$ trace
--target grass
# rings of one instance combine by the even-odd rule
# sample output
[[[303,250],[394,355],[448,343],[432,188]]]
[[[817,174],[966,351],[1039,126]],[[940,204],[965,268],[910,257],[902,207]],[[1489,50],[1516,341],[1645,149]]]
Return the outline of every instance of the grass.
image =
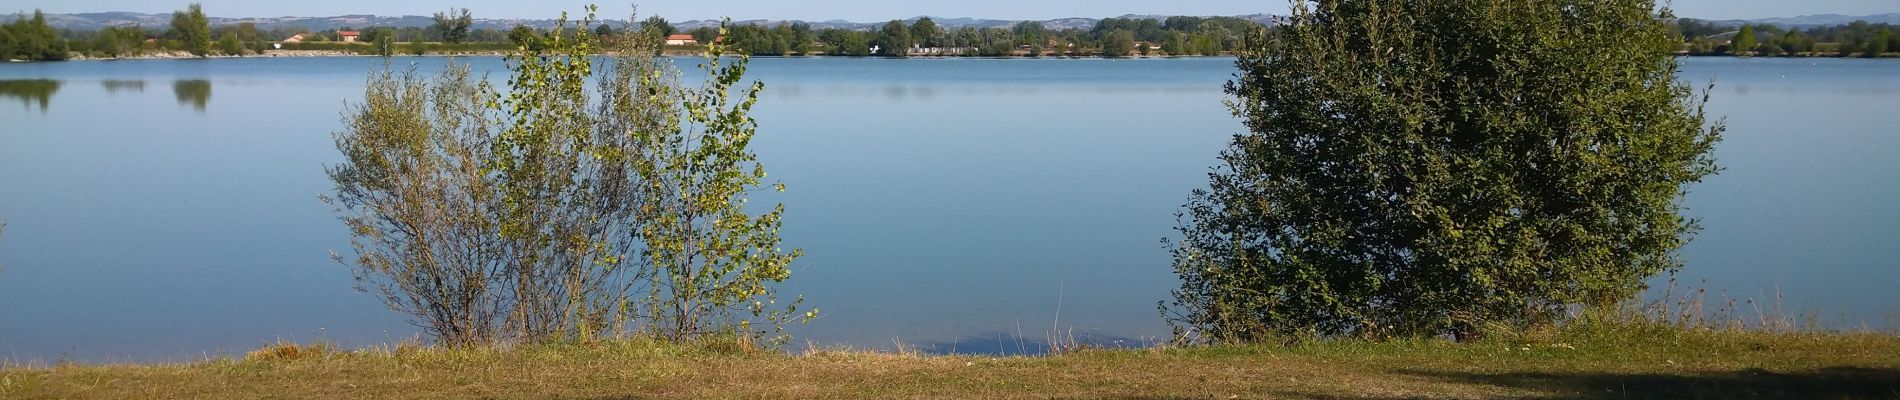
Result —
[[[1690,330],[1626,325],[1611,329],[1523,336],[1472,343],[1419,339],[1376,342],[1349,340],[1315,342],[1293,346],[1241,346],[1079,351],[1044,357],[929,356],[815,348],[794,354],[749,350],[746,346],[715,343],[672,345],[646,341],[536,346],[512,349],[446,349],[406,346],[344,352],[322,346],[272,345],[240,359],[217,359],[181,365],[70,365],[0,368],[0,399],[275,398],[279,399],[452,398],[692,399],[705,398],[1051,398],[1170,399],[1299,398],[1358,399],[1413,398],[1900,398],[1900,335]]]

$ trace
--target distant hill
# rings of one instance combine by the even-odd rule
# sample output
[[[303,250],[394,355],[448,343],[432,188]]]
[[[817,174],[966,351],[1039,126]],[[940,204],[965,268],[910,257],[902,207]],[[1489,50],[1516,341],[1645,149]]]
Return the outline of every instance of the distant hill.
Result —
[[[1870,23],[1882,23],[1900,25],[1900,12],[1874,15],[1854,16],[1835,14],[1803,15],[1805,16],[1755,19],[1749,20],[1704,20],[1709,22],[1721,25],[1768,24],[1784,27],[1803,27],[1844,25],[1857,21],[1866,21]]]
[[[254,23],[262,29],[297,27],[318,31],[343,28],[390,27],[425,27],[434,23],[430,16],[413,16],[344,15],[325,17],[247,17],[243,18],[213,17],[207,19],[214,26]],[[58,29],[83,30],[96,30],[110,26],[138,25],[149,28],[162,28],[168,26],[171,15],[166,13],[100,12],[99,13],[47,14],[48,23]],[[859,22],[839,20],[816,21],[778,20],[755,20],[733,21],[737,24],[769,25],[803,22],[817,29],[834,28],[860,30],[876,29],[889,21]],[[938,25],[948,28],[975,27],[1005,27],[1012,26],[1023,21],[958,17],[931,17]],[[519,24],[542,29],[552,28],[556,21],[551,19],[493,19],[477,18],[474,24],[475,29],[508,29]],[[1052,30],[1093,28],[1101,19],[1077,17],[1035,21]],[[673,21],[674,26],[684,30],[718,25],[720,20]],[[1273,23],[1276,17],[1266,14],[1233,16],[1267,24]],[[1168,16],[1152,15],[1127,15],[1120,18],[1144,18],[1163,19]],[[14,15],[0,16],[0,21],[11,21]],[[608,20],[609,24],[624,24],[626,21]],[[924,17],[911,17],[904,21],[913,22]]]

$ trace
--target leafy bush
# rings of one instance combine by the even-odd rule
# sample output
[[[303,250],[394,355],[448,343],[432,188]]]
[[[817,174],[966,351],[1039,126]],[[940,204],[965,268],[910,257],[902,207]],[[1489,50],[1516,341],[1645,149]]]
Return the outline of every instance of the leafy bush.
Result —
[[[708,47],[707,82],[698,88],[681,87],[671,66],[655,59],[649,42],[622,41],[614,61],[596,75],[591,13],[568,35],[565,18],[544,40],[545,52],[523,51],[510,56],[509,90],[503,94],[459,64],[430,80],[386,70],[371,77],[364,104],[351,108],[337,142],[347,161],[329,170],[338,190],[326,200],[337,206],[354,235],[355,258],[349,261],[363,288],[375,290],[395,309],[409,313],[436,339],[455,345],[583,340],[630,332],[679,342],[718,334],[758,338],[795,317],[797,301],[781,309],[771,284],[789,278],[788,264],[801,253],[779,249],[780,208],[757,216],[744,212],[748,193],[762,188],[764,171],[747,147],[757,127],[748,113],[762,87],[756,83],[733,100],[730,87],[742,79],[747,59],[725,59],[721,46]]]
[[[1708,124],[1693,90],[1676,80],[1678,40],[1651,0],[1458,0],[1430,2],[1321,0],[1297,3],[1288,26],[1252,34],[1236,63],[1240,71],[1228,87],[1234,112],[1250,130],[1233,138],[1207,188],[1195,192],[1181,214],[1180,240],[1172,243],[1173,267],[1184,282],[1165,311],[1180,341],[1242,342],[1290,337],[1474,335],[1485,324],[1550,321],[1572,306],[1609,306],[1642,290],[1646,279],[1681,265],[1674,254],[1697,228],[1677,211],[1686,186],[1718,171],[1710,152],[1723,128]]]
[[[61,38],[56,30],[47,24],[43,13],[36,9],[31,18],[22,15],[18,16],[14,21],[0,26],[0,62],[9,59],[54,61],[67,59],[69,50],[67,42]]]

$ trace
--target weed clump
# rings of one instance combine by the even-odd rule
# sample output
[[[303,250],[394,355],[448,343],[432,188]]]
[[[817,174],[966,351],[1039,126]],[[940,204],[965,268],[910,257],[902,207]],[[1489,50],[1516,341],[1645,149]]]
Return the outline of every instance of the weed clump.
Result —
[[[334,351],[330,346],[322,344],[315,344],[306,346],[285,342],[278,342],[247,353],[243,361],[257,363],[301,360],[320,357]]]

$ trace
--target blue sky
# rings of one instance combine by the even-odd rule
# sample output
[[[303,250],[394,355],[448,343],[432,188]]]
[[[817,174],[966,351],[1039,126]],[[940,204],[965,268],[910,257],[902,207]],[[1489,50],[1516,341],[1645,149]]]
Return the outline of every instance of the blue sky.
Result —
[[[879,0],[737,0],[715,1],[650,0],[641,2],[641,14],[659,14],[676,21],[727,16],[737,19],[795,19],[812,20],[843,19],[865,22],[923,15],[1007,19],[1048,19],[1066,17],[1106,17],[1127,14],[1220,15],[1285,12],[1284,0],[1251,1],[1229,0],[973,0],[919,2]],[[423,15],[451,7],[469,7],[478,18],[552,18],[561,10],[577,11],[590,2],[602,4],[602,16],[622,16],[629,10],[625,3],[579,0],[524,1],[520,0],[308,0],[302,1],[198,0],[210,15],[219,17],[326,16],[346,14]],[[1719,19],[1780,17],[1830,13],[1857,15],[1900,12],[1900,2],[1893,0],[1678,0],[1673,3],[1678,16]],[[183,7],[189,0],[9,0],[1,7],[22,10],[41,9],[54,13],[111,11],[166,12]]]

